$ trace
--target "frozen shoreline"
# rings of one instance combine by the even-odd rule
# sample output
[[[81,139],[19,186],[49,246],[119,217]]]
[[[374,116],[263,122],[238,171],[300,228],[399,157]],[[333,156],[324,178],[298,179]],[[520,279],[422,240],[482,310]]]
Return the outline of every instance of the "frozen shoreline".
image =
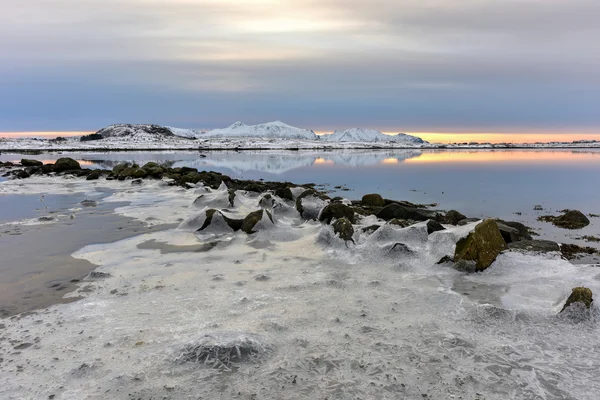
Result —
[[[278,398],[304,399],[361,397],[366,398],[470,398],[503,399],[513,397],[582,398],[599,390],[595,344],[599,331],[595,312],[590,320],[575,324],[556,316],[571,288],[582,284],[600,293],[597,268],[574,266],[556,254],[534,255],[506,252],[487,270],[479,274],[467,274],[437,263],[441,255],[453,251],[456,241],[478,223],[428,234],[425,222],[403,228],[388,223],[372,234],[359,229],[378,222],[373,216],[358,220],[354,245],[334,236],[330,225],[301,220],[290,202],[275,203],[273,224],[265,220],[257,233],[229,232],[216,225],[201,235],[194,234],[207,207],[227,208],[229,217],[240,217],[259,208],[263,194],[239,191],[232,207],[228,190],[172,187],[162,180],[144,180],[140,186],[128,181],[87,180],[58,176],[35,176],[0,184],[1,193],[100,193],[105,186],[114,192],[100,201],[131,202],[115,212],[151,224],[184,221],[180,228],[140,235],[113,243],[86,246],[72,255],[96,264],[101,277],[83,281],[71,296],[82,295],[82,300],[45,309],[31,315],[2,320],[0,348],[6,359],[0,362],[0,397],[80,399],[173,397],[178,398]],[[207,335],[225,341],[245,334],[266,348],[255,360],[241,363],[231,372],[182,359],[189,347],[203,342]],[[405,243],[410,252],[389,252],[390,244]]]

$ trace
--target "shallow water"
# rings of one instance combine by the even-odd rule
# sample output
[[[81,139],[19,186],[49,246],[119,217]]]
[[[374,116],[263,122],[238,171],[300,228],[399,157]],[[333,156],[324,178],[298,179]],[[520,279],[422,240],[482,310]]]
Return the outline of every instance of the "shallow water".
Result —
[[[203,234],[193,234],[202,220],[203,205],[228,204],[227,191],[183,190],[150,180],[135,188],[129,182],[110,182],[38,177],[25,181],[0,184],[1,194],[12,195],[18,193],[63,195],[67,192],[98,196],[105,202],[130,202],[115,209],[116,214],[154,225],[184,221],[180,228],[148,233],[111,243],[87,245],[72,256],[99,266],[98,271],[109,274],[105,279],[86,279],[71,296],[84,296],[81,301],[53,306],[36,314],[1,321],[0,398],[106,399],[153,398],[194,399],[355,399],[360,398],[403,399],[595,399],[600,389],[600,348],[597,306],[588,318],[578,322],[556,316],[573,286],[585,285],[600,294],[600,268],[573,265],[556,255],[539,256],[505,253],[484,273],[468,275],[437,263],[472,226],[462,227],[427,235],[424,224],[403,229],[388,225],[370,235],[357,232],[354,245],[333,236],[330,226],[301,221],[288,203],[274,211],[275,223],[263,220],[258,234],[231,233],[216,225]],[[219,344],[239,335],[251,335],[262,345],[259,355],[232,368],[213,369],[201,362],[182,362],[191,347],[205,340],[208,334]],[[239,194],[229,215],[241,217],[257,207],[259,199],[253,194]],[[394,243],[404,243],[409,251],[392,252]],[[373,224],[372,218],[361,221],[361,225]],[[192,205],[201,193],[205,199]]]

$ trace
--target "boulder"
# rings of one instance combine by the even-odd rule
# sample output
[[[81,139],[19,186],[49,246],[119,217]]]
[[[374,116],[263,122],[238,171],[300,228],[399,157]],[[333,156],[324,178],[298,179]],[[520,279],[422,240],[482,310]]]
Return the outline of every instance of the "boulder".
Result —
[[[127,178],[132,178],[137,170],[137,169],[131,166],[123,169],[122,169],[118,175],[118,179],[120,180],[124,180]],[[114,174],[114,170],[113,168],[113,172]]]
[[[241,229],[243,224],[244,220],[233,219],[226,216],[218,210],[214,209],[207,209],[206,212],[206,218],[203,224],[198,231],[202,231],[209,227],[213,221],[213,220],[217,214],[221,216],[225,222],[233,231],[237,231]]]
[[[585,227],[590,224],[590,221],[584,214],[577,210],[569,210],[562,215],[557,217],[549,216],[543,216],[539,218],[540,220],[553,223],[555,226],[566,229],[580,229]]]
[[[252,212],[246,216],[242,222],[241,229],[244,233],[251,234],[256,233],[254,228],[262,219],[265,212],[272,223],[273,222],[272,215],[267,211],[262,209],[257,211]]]
[[[339,235],[340,238],[346,241],[353,240],[352,238],[354,233],[354,229],[352,223],[347,218],[343,217],[336,220],[333,224],[333,229],[335,234]]]
[[[41,167],[43,164],[44,163],[38,160],[26,159],[22,159],[21,161],[21,165],[24,167]]]
[[[41,166],[42,173],[46,174],[50,174],[50,173],[54,172],[54,164],[45,164]]]
[[[439,231],[445,230],[445,228],[438,222],[434,220],[428,220],[427,225],[427,230],[428,234],[430,234],[434,232]]]
[[[561,312],[562,313],[569,307],[575,303],[581,303],[586,307],[584,308],[590,309],[593,301],[593,296],[592,292],[589,288],[583,287],[577,287],[572,289],[572,293],[568,298]]]
[[[118,176],[124,170],[129,167],[131,167],[131,164],[127,162],[125,163],[120,163],[115,166],[112,171],[115,176]]]
[[[496,221],[492,219],[487,219],[476,226],[474,230],[467,237],[460,239],[456,245],[454,260],[455,263],[462,261],[475,261],[475,271],[482,271],[489,267],[500,253],[507,248],[507,246],[498,228]]]
[[[404,228],[412,225],[410,221],[395,218],[387,222],[390,225],[400,226],[398,227]]]
[[[25,179],[30,177],[30,174],[24,170],[17,170],[13,172],[14,176],[15,176],[19,179]]]
[[[508,244],[508,246],[511,251],[528,252],[534,252],[543,253],[552,252],[556,252],[560,251],[560,247],[557,243],[547,240],[523,240],[514,242]]]
[[[61,172],[75,170],[80,170],[81,168],[80,164],[75,160],[71,158],[60,158],[55,162],[54,167],[54,172],[60,173]]]
[[[380,194],[367,194],[362,197],[362,201],[361,201],[364,206],[375,207],[384,207],[385,205],[385,201]]]
[[[283,187],[281,188],[277,188],[274,192],[275,195],[283,199],[288,200],[294,200],[294,197],[290,187]]]
[[[100,178],[101,174],[101,172],[97,170],[93,170],[87,177],[86,180],[97,180]]]
[[[503,238],[507,244],[520,240],[519,232],[518,229],[509,226],[497,221],[497,224]]]
[[[512,240],[515,241],[528,240],[532,240],[531,232],[531,228],[528,227],[522,223],[514,221],[504,221],[498,219],[497,222],[502,233],[502,228],[501,224],[517,230],[516,236],[516,240]],[[513,234],[512,238],[515,239],[514,234],[512,230]]]
[[[325,222],[329,224],[334,219],[346,218],[353,223],[354,219],[354,212],[351,207],[348,206],[341,203],[331,203],[325,207],[321,212],[319,219],[321,222]]]
[[[146,165],[142,168],[147,172],[147,176],[154,178],[159,179],[163,176],[164,170],[163,168],[159,166],[153,167],[149,167]],[[154,164],[152,163],[147,163],[150,164]]]
[[[376,216],[381,219],[388,221],[395,218],[398,219],[411,219],[417,221],[425,221],[431,218],[433,213],[435,216],[435,212],[415,208],[407,207],[394,203],[388,205],[379,211]]]
[[[146,162],[148,163],[144,164],[142,168],[146,170],[154,168],[160,168],[160,166],[155,162]]]
[[[147,171],[143,169],[138,169],[134,171],[132,175],[133,178],[145,178],[147,175]]]
[[[310,189],[305,191],[296,198],[296,209],[300,214],[301,217],[307,220],[316,220],[318,217],[322,208],[323,208],[327,205],[327,201],[320,196],[315,190]]]
[[[457,225],[459,221],[460,221],[466,218],[466,216],[455,210],[449,210],[445,215],[443,221],[448,224],[455,225]]]
[[[480,221],[482,219],[478,218],[465,218],[461,220],[455,225],[460,226],[462,226],[476,222]]]

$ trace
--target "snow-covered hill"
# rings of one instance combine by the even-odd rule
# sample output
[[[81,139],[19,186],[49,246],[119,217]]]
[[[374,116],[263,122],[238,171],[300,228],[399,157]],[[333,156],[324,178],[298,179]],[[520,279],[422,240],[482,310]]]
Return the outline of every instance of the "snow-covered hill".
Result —
[[[290,139],[313,140],[318,140],[317,135],[311,130],[294,127],[279,121],[270,122],[256,125],[247,125],[239,121],[228,127],[221,129],[217,129],[204,133],[198,135],[197,138],[205,139],[206,138],[246,137],[257,138],[277,138]]]
[[[367,142],[371,143],[378,142],[400,142],[414,144],[420,144],[427,143],[422,139],[414,136],[401,133],[397,135],[387,135],[377,130],[358,128],[350,128],[352,129],[337,130],[333,133],[329,135],[325,135],[321,136],[321,139],[328,142]]]

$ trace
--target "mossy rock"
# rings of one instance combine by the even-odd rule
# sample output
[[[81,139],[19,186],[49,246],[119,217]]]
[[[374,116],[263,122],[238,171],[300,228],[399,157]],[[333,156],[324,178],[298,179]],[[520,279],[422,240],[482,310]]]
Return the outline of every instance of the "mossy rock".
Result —
[[[353,240],[352,238],[354,233],[354,229],[352,223],[346,218],[343,217],[338,219],[333,223],[333,227],[334,233],[338,235],[343,240],[348,241]]]
[[[459,221],[466,219],[466,216],[459,212],[455,210],[450,210],[445,214],[444,218],[444,222],[448,224],[455,225],[457,225]]]
[[[143,168],[147,173],[147,175],[153,178],[160,178],[163,176],[164,170],[163,168],[159,166],[153,167],[147,167],[146,164]]]
[[[146,170],[142,169],[138,169],[134,171],[132,175],[134,179],[135,178],[145,178],[148,174]]]
[[[125,163],[121,163],[116,165],[112,170],[113,174],[116,176],[118,176],[121,172],[127,168],[131,167],[131,164],[127,162]]]
[[[247,234],[251,234],[256,233],[254,228],[262,219],[265,212],[272,223],[273,221],[272,214],[265,210],[258,210],[247,215],[244,219],[241,226],[241,230]]]
[[[354,212],[352,208],[348,206],[341,203],[331,203],[323,209],[319,218],[321,222],[331,223],[332,220],[335,219],[345,218],[354,223]]]
[[[281,188],[277,188],[274,192],[275,195],[283,199],[288,200],[294,200],[294,197],[290,187],[283,187]]]
[[[22,159],[21,161],[21,165],[24,167],[41,167],[43,164],[44,163],[38,160],[26,159]]]
[[[67,157],[68,158],[60,158],[55,162],[54,167],[54,171],[57,172],[61,172],[75,170],[80,170],[81,168],[80,164],[75,160]]]
[[[385,201],[381,195],[377,194],[367,194],[362,197],[362,201],[361,201],[364,206],[377,207],[384,207],[385,205]]]
[[[476,263],[475,268],[476,271],[483,271],[489,267],[500,253],[507,248],[507,246],[500,232],[495,220],[491,219],[487,219],[478,225],[467,237],[460,239],[456,245],[454,260],[455,263],[462,260],[467,261],[473,261]]]
[[[591,289],[584,287],[577,287],[572,289],[572,293],[567,300],[561,312],[563,312],[570,306],[574,303],[581,303],[588,309],[590,309],[593,301],[593,295]]]
[[[127,178],[132,178],[137,170],[136,168],[132,167],[125,167],[118,175],[118,179],[120,180],[124,180]],[[114,174],[114,169],[113,172]]]
[[[215,209],[209,209],[205,211],[206,215],[206,218],[202,226],[197,231],[201,231],[209,227],[214,217],[215,213],[220,213],[226,223],[233,231],[237,231],[241,229],[243,224],[244,220],[229,218],[219,211]]]
[[[196,171],[191,171],[186,173],[181,177],[181,178],[179,182],[182,186],[186,185],[188,183],[196,184],[202,180],[202,176]]]
[[[145,164],[144,164],[142,168],[148,171],[149,169],[154,168],[160,168],[159,164],[158,164],[155,162],[149,162]]]
[[[580,229],[585,227],[590,224],[590,220],[581,212],[577,210],[570,210],[561,216],[560,216],[555,219],[554,224],[559,227],[567,229]]]

